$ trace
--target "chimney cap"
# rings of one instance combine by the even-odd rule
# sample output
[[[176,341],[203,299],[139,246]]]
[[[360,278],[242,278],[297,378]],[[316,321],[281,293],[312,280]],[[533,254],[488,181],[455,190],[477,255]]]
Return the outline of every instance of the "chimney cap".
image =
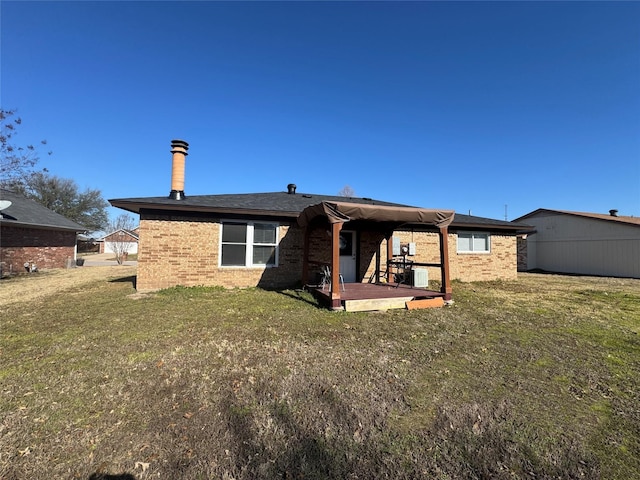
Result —
[[[614,217],[617,217],[618,211],[617,209],[611,209],[610,211],[609,209],[609,214]]]
[[[172,149],[177,148],[183,148],[184,150],[188,150],[189,145],[186,141],[178,139],[175,139],[171,141],[171,145]]]
[[[296,188],[297,188],[296,184],[291,183],[287,185],[287,193],[290,194],[295,194],[296,192]]]

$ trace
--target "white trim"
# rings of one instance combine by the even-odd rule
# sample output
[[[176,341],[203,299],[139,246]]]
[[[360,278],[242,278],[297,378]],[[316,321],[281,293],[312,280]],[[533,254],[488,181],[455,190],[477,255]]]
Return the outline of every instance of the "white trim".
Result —
[[[261,269],[278,267],[279,263],[279,223],[266,221],[254,220],[220,219],[220,223],[218,253],[218,266],[221,268],[235,268],[252,269],[261,268]],[[245,245],[245,265],[222,265],[223,229],[224,223],[232,224],[247,225],[246,236],[246,243],[235,243],[238,245]],[[253,264],[253,246],[273,246],[275,249],[275,258],[273,264]],[[275,228],[275,243],[254,243],[254,227],[256,224],[269,225]],[[227,244],[234,244],[231,242],[224,242]]]

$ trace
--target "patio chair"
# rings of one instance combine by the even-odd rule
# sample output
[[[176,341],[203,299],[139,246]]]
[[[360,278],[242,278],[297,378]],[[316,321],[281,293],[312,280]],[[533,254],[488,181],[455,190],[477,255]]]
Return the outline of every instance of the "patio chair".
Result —
[[[331,271],[329,266],[324,266],[322,271],[322,275],[321,284],[322,290],[324,290],[326,285],[328,285],[330,290],[331,286]],[[344,279],[342,274],[339,274],[339,277],[340,283],[342,287],[342,291],[345,291]]]

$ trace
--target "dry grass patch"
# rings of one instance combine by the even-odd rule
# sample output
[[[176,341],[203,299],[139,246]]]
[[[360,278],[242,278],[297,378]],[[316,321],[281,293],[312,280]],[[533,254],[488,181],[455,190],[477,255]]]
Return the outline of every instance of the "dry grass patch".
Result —
[[[90,282],[22,303],[7,304],[2,312],[3,333],[0,354],[0,479],[97,478],[102,474],[131,474],[135,479],[160,478],[292,479],[397,478],[479,479],[484,478],[640,478],[640,343],[638,339],[640,283],[547,276],[524,276],[517,281],[454,285],[455,306],[447,309],[346,314],[322,310],[304,291],[268,292],[255,289],[174,288],[136,299],[128,273],[119,278]]]
[[[78,289],[87,284],[100,280],[126,277],[135,275],[136,267],[128,266],[105,266],[101,267],[87,267],[64,269],[52,269],[39,271],[34,273],[3,277],[0,281],[0,308],[15,303],[25,304],[37,300],[73,289]]]

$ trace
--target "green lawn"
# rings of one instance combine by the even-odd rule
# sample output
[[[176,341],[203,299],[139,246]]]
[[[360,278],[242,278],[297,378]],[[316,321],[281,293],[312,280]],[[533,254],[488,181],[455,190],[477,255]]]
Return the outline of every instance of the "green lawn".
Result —
[[[308,293],[296,291],[226,290],[211,288],[176,288],[146,296],[134,295],[131,278],[101,281],[27,304],[13,304],[1,310],[0,363],[0,479],[102,478],[98,474],[131,474],[137,479],[379,479],[640,479],[640,281],[523,274],[517,282],[453,283],[455,305],[441,309],[360,313],[332,312],[319,308]]]

